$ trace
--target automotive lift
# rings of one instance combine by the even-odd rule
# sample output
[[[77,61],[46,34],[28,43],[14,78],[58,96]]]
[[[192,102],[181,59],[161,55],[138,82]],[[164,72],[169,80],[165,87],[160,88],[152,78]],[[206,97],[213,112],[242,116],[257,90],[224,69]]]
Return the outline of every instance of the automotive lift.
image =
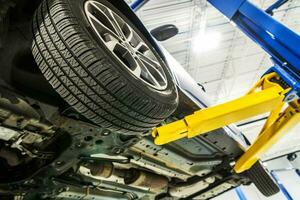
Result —
[[[272,16],[273,10],[278,8],[288,0],[279,0],[265,11],[258,8],[247,0],[207,0],[255,42],[259,45],[270,55],[274,65],[264,75],[250,91],[245,96],[223,104],[200,110],[180,120],[154,129],[152,135],[157,145],[163,145],[182,138],[191,138],[242,120],[262,114],[271,112],[265,124],[256,140],[236,162],[234,170],[237,173],[241,173],[251,168],[259,159],[261,155],[269,149],[288,132],[288,130],[300,122],[300,36],[277,21]],[[134,10],[146,1],[140,0],[131,5]]]

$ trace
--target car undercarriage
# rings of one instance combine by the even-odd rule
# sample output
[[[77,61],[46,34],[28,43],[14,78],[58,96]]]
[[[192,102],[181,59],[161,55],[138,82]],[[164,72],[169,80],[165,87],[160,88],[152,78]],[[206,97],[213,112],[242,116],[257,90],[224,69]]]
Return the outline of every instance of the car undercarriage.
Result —
[[[203,200],[212,197],[248,181],[248,179],[231,174],[230,161],[241,152],[236,148],[226,148],[224,141],[231,142],[225,132],[221,130],[209,135],[191,140],[184,140],[161,147],[154,145],[150,137],[143,137],[119,135],[79,119],[77,113],[65,111],[61,113],[50,108],[46,113],[53,113],[48,120],[42,110],[46,105],[41,106],[36,102],[32,105],[23,100],[2,86],[1,95],[1,149],[0,153],[1,159],[1,193],[15,195],[26,193],[25,198],[31,199],[49,197],[54,198],[63,197],[71,199],[77,197],[84,197],[89,190],[91,200],[93,196],[100,199],[106,196],[128,199],[147,199],[162,198],[170,195],[177,198],[186,198],[194,194],[196,189],[200,191]]]
[[[81,94],[77,94],[72,89],[74,85],[83,93],[88,90],[70,77],[60,79],[60,67],[64,70],[61,59],[70,65],[72,61],[67,59],[72,56],[79,58],[85,53],[83,51],[80,56],[63,54],[64,44],[68,47],[68,40],[62,42],[58,40],[49,45],[46,33],[55,39],[60,27],[60,21],[55,22],[57,16],[64,16],[71,12],[67,4],[71,3],[70,9],[76,6],[76,1],[60,1],[50,0],[42,2],[38,0],[33,1],[3,0],[0,6],[0,66],[1,70],[0,103],[0,199],[9,199],[153,199],[209,199],[236,187],[253,183],[247,173],[235,174],[232,169],[233,162],[244,153],[241,145],[228,134],[228,128],[221,129],[190,139],[184,139],[162,146],[156,146],[150,134],[155,125],[174,121],[201,108],[177,83],[178,98],[169,97],[168,103],[169,109],[164,116],[152,116],[141,113],[121,110],[124,106],[119,108],[119,114],[111,114],[111,122],[122,121],[126,113],[131,120],[127,125],[120,122],[117,127],[111,127],[109,123],[98,123],[96,115],[86,114],[88,110],[93,111],[99,109],[88,103],[80,105],[72,102],[77,96],[80,101]],[[106,12],[113,12],[119,23],[124,23],[119,17],[129,10],[124,1],[119,7],[114,3],[109,4],[103,1],[91,1],[87,10],[100,20],[104,18]],[[155,82],[153,77],[164,76],[150,70],[149,74],[137,78],[135,73],[131,76],[138,80],[143,80],[143,84],[155,89],[159,86],[164,88],[163,78]],[[124,57],[123,46],[127,42],[120,43],[120,47],[116,47],[111,51],[117,55],[123,52],[123,64],[131,64],[131,57]],[[154,42],[150,42],[140,48],[138,54],[129,47],[138,56],[142,53],[153,59],[156,53],[150,54],[151,48],[147,49]],[[134,36],[147,31],[135,17],[123,34],[134,25],[140,28],[140,32],[132,31]],[[135,126],[135,116],[143,116],[153,119],[153,123],[140,122]],[[59,84],[64,85],[65,89],[74,94],[74,98],[69,98],[61,89]],[[83,76],[82,80],[96,88],[91,79],[92,72],[87,79]],[[51,29],[52,23],[46,19],[52,14],[56,29]],[[116,15],[121,8],[127,7],[123,14]],[[143,63],[141,71],[147,73],[146,64]],[[32,26],[32,21],[38,22],[44,17],[44,21]],[[118,108],[107,106],[107,112]],[[90,93],[81,99],[93,98]],[[176,111],[171,101],[177,102]],[[114,11],[107,9],[108,5],[114,7]],[[80,77],[84,72],[74,71]],[[67,26],[71,27],[72,23],[66,20]],[[144,38],[136,36],[135,42]],[[106,116],[102,110],[98,116]],[[105,82],[104,74],[100,81]],[[97,2],[103,2],[94,8]],[[78,40],[86,41],[79,36]],[[108,102],[113,105],[114,99]],[[160,104],[151,108],[156,109]],[[51,51],[55,47],[59,50]],[[77,60],[83,62],[85,58]],[[99,100],[101,106],[105,104]],[[136,15],[130,14],[128,18]],[[50,70],[45,69],[46,64]],[[71,81],[73,86],[68,86]],[[55,14],[61,11],[61,15]],[[127,128],[129,132],[123,132]]]

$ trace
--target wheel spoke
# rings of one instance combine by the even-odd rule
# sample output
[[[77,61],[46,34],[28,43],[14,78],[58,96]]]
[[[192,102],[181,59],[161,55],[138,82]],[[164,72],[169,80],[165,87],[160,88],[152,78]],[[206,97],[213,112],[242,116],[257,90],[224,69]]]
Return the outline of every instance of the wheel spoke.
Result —
[[[140,78],[141,74],[141,67],[140,63],[136,60],[126,47],[125,47],[121,44],[117,43],[115,48],[113,52],[124,64],[136,77]]]
[[[107,32],[109,33],[117,38],[119,38],[119,37],[115,28],[109,18],[95,3],[92,2],[89,4],[93,6],[88,9],[88,13],[87,14],[92,23],[101,35],[103,32]]]
[[[125,24],[124,27],[124,34],[127,41],[133,44],[134,44],[137,42],[135,41],[136,37],[134,35],[134,30],[127,24]]]
[[[117,45],[120,44],[119,41],[110,35],[108,34],[104,35],[104,37],[105,43],[108,45],[106,45],[110,51],[114,51]]]
[[[157,69],[155,70],[159,70],[157,68],[161,67],[160,66],[160,64],[156,61],[155,61],[152,59],[148,57],[141,53],[137,52],[138,57],[143,61],[149,64],[150,65],[152,66],[150,67]]]
[[[148,69],[148,68],[143,61],[139,58],[136,59],[138,63],[141,68],[141,78],[142,78],[149,83],[155,86],[156,87],[160,88],[161,86],[159,82],[157,80]]]
[[[137,60],[136,59],[136,64],[137,64],[135,69],[133,70],[132,71],[135,76],[139,78],[141,78],[142,70],[141,64],[143,63],[141,63]]]
[[[107,15],[113,24],[113,25],[119,36],[120,36],[125,39],[125,37],[124,33],[122,29],[123,24],[120,24],[120,23],[117,18],[119,16],[115,16],[113,12],[109,9],[105,10],[107,11]]]
[[[143,56],[147,57],[147,60],[152,60],[151,62],[159,63],[156,60],[155,62],[156,58],[154,54],[153,54],[147,45],[143,42],[139,42],[137,46],[135,48],[136,53],[139,54],[143,55]]]
[[[118,42],[115,46],[114,51],[114,53],[118,55],[119,59],[120,58],[123,62],[125,58],[127,61],[129,57],[132,60],[134,60],[128,49],[126,47],[119,43]]]
[[[161,70],[160,72],[160,67],[159,63],[152,60],[142,54],[137,54],[139,58],[147,68],[147,69],[151,74],[158,82],[164,83],[168,82],[166,81],[166,77],[162,74],[164,74]]]
[[[142,54],[149,50],[149,48],[147,46],[144,42],[140,41],[136,46],[135,49],[135,51],[141,53]]]
[[[139,78],[141,77],[142,69],[141,65],[143,65],[143,63],[141,61],[137,60],[137,59],[136,55],[134,58],[133,56],[128,50],[126,47],[121,44],[117,43],[115,48],[114,51],[114,52],[117,56],[126,66],[135,76]]]

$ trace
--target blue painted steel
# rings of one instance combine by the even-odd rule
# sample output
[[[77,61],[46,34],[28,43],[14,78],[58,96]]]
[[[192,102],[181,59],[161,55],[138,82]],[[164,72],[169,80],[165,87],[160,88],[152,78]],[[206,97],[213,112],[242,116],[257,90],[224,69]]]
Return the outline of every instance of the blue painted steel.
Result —
[[[291,92],[287,96],[286,101],[294,100],[300,97],[300,36],[273,18],[264,11],[255,6],[247,0],[208,0],[208,1],[230,19],[248,36],[255,42],[261,46],[271,57],[275,65],[267,72],[280,72],[279,74],[284,81],[292,88]],[[294,95],[296,95],[295,99],[290,98]]]
[[[271,175],[277,183],[281,191],[287,199],[288,200],[293,200],[292,196],[290,195],[288,191],[281,182],[278,177],[275,171],[271,171]]]
[[[290,0],[278,0],[268,8],[267,7],[266,12],[272,15],[273,15],[273,11],[277,9],[289,1]]]
[[[293,88],[295,88],[291,91],[290,91],[286,97],[286,101],[289,101],[287,102],[294,100],[293,96],[294,97],[298,97],[300,96],[299,93],[300,84],[299,80],[296,79],[292,76],[286,71],[284,69],[277,65],[271,67],[266,73],[276,72],[287,84]]]
[[[238,194],[239,199],[242,200],[247,200],[246,196],[245,195],[240,187],[238,187],[235,189],[237,196]]]
[[[227,18],[232,19],[238,11],[240,7],[246,0],[225,0],[227,1],[221,0],[208,0],[210,3],[211,4],[227,17]]]
[[[298,169],[295,170],[298,176],[300,177],[300,170]]]
[[[150,0],[136,0],[130,4],[131,9],[135,11],[137,11],[139,9],[149,1]]]

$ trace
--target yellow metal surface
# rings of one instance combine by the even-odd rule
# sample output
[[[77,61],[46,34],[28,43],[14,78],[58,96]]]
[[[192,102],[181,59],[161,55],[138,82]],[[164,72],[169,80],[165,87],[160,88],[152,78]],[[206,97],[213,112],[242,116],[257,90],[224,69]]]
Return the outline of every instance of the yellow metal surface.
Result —
[[[280,115],[282,110],[285,105],[285,102],[280,102],[271,112],[267,120],[264,125],[264,126],[261,131],[261,133],[265,130],[269,128],[278,118]]]
[[[177,121],[164,126],[162,126],[153,130],[152,135],[155,139],[155,144],[158,145],[162,145],[167,143],[171,141],[175,141],[177,140],[188,136],[188,125],[186,124],[184,118],[183,120],[179,120]]]
[[[271,111],[283,102],[284,98],[284,95],[287,91],[277,84],[270,81],[272,79],[276,79],[277,75],[274,73],[267,75],[254,86],[247,95],[232,101],[226,103],[201,110],[196,112],[192,115],[188,116],[181,120],[157,128],[153,130],[152,135],[155,139],[155,144],[162,145],[186,137],[191,138],[196,136],[225,126],[245,119]]]
[[[300,107],[299,102],[291,103],[289,107],[270,125],[262,131],[258,138],[255,142],[245,153],[236,163],[234,170],[237,173],[241,173],[251,168],[259,159],[262,154],[268,150],[277,142],[293,127],[300,122]]]

